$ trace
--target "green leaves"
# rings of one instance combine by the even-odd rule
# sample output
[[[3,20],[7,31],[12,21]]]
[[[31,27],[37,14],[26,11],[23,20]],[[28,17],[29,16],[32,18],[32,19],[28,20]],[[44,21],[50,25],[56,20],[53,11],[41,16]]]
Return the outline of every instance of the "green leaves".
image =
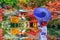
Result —
[[[6,20],[8,16],[3,16],[3,21],[5,21]]]
[[[29,20],[31,19],[27,17],[26,20],[30,21]]]
[[[26,2],[29,2],[31,0],[26,0]]]
[[[0,4],[4,1],[0,0]]]
[[[50,25],[51,28],[52,25],[56,25],[60,24],[60,19],[55,19],[50,21],[49,21],[48,25]],[[48,27],[49,27],[50,26],[48,26]]]
[[[50,35],[54,35],[55,36],[56,35],[56,36],[59,36],[60,35],[60,33],[58,33],[59,31],[58,30],[60,30],[60,28],[57,28],[60,27],[60,26],[57,26],[60,25],[60,19],[55,19],[50,21],[47,26],[48,26],[48,30],[50,31],[48,32]],[[53,25],[55,25],[53,26]],[[55,27],[54,26],[55,26]],[[53,28],[54,27],[54,28]]]
[[[17,0],[4,0],[4,2],[8,5],[10,5],[17,4]]]
[[[4,6],[7,6],[7,5],[10,6],[14,6],[15,7],[16,6],[17,8],[18,0],[0,0],[0,4]],[[4,5],[4,4],[5,4],[6,5]]]
[[[53,29],[49,29],[49,34],[51,35],[55,35],[53,36],[57,35],[56,36],[58,35],[59,37],[60,34],[58,33]]]
[[[2,25],[0,21],[0,23],[0,28]]]

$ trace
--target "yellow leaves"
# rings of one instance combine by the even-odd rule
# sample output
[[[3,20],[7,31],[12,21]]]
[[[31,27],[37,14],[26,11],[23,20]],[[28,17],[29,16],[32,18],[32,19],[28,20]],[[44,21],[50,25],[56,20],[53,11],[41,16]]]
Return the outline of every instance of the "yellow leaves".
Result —
[[[15,35],[20,33],[19,29],[17,28],[12,28],[11,30],[11,34]]]
[[[14,23],[19,23],[19,17],[13,16],[11,18],[11,22]]]
[[[27,3],[26,0],[19,0],[20,3]]]

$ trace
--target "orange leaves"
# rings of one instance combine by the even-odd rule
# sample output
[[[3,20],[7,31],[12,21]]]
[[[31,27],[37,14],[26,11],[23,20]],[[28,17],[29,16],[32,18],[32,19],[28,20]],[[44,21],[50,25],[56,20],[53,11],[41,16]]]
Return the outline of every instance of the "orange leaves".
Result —
[[[19,23],[19,17],[13,16],[11,18],[11,22],[14,23]]]
[[[11,30],[11,34],[15,35],[20,33],[19,29],[17,28],[12,28]]]

